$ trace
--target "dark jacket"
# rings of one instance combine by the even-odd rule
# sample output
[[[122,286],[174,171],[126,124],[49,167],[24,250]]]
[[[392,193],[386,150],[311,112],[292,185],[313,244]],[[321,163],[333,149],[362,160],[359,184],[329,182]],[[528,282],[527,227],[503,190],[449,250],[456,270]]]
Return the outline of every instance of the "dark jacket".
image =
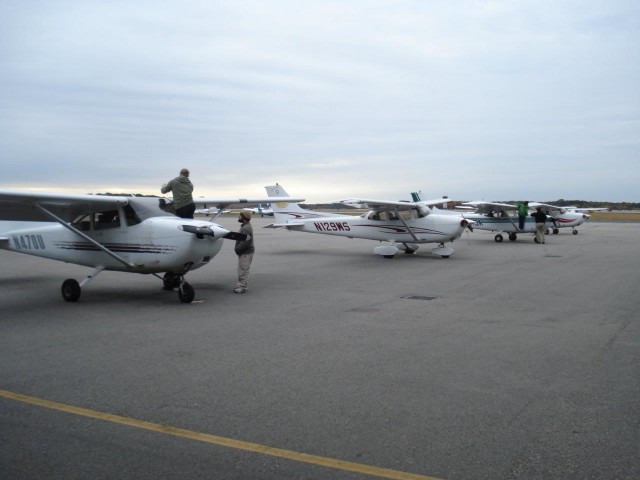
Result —
[[[237,240],[235,247],[235,253],[239,256],[247,254],[251,254],[255,252],[254,244],[253,239],[253,229],[251,223],[247,221],[242,223],[240,229],[240,233],[244,234],[248,236],[246,240]]]
[[[536,223],[545,223],[548,217],[544,212],[540,210],[541,211],[536,211],[530,216],[534,217]]]

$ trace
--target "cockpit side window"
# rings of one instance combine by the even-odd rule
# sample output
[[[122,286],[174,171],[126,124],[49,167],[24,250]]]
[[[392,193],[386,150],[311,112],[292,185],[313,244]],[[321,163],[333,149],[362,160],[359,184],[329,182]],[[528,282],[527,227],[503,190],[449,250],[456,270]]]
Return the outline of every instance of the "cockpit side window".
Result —
[[[72,223],[72,225],[80,231],[89,231],[91,227],[91,220],[92,216],[89,214],[85,214],[78,216]]]
[[[400,217],[406,221],[412,219],[412,214],[411,210],[401,210],[400,212],[399,210]]]
[[[103,212],[98,212],[94,213],[94,220],[93,222],[95,230],[99,230],[116,228],[120,227],[120,218],[119,211],[116,209],[112,210],[108,210]]]

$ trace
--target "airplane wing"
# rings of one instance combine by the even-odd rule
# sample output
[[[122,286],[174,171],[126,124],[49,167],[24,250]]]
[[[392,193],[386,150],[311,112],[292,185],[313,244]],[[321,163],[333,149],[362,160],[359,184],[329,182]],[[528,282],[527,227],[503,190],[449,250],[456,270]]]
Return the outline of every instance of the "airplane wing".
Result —
[[[439,199],[425,200],[427,201],[422,200],[418,203],[423,204],[424,204],[428,206],[433,206],[437,205],[450,203],[455,202],[459,202],[459,200],[455,200],[450,198],[437,198]]]
[[[201,197],[193,199],[196,206],[214,206],[221,210],[231,205],[250,204],[276,203],[280,202],[291,203],[298,203],[304,201],[304,198],[284,197],[266,197],[244,198],[206,198]]]
[[[537,208],[539,206],[543,208],[561,210],[573,212],[579,212],[579,213],[591,211],[607,211],[609,208],[578,208],[574,206],[561,206],[546,204],[538,202],[529,202],[529,206],[533,208]]]
[[[47,216],[41,209],[45,209],[67,222],[71,222],[80,215],[97,211],[115,209],[128,203],[128,197],[99,195],[93,195],[63,194],[31,191],[7,189],[0,189],[0,220],[15,221],[37,221],[52,222],[51,217]]]
[[[532,208],[543,207],[557,209],[564,208],[566,207],[561,207],[553,205],[541,203],[542,202],[529,202],[529,207]]]
[[[566,207],[564,207],[536,202],[529,202],[529,207],[535,209],[539,207],[544,211],[548,213],[552,211],[559,212],[564,212],[566,211]]]
[[[516,205],[495,202],[477,201],[472,201],[463,203],[464,206],[470,206],[476,209],[475,213],[487,214],[493,211],[510,210],[518,210]],[[528,205],[531,206],[531,203]]]
[[[369,199],[353,198],[340,200],[336,203],[340,203],[359,208],[365,208],[382,211],[387,210],[410,210],[414,208],[419,208],[421,203],[396,201],[373,200]]]

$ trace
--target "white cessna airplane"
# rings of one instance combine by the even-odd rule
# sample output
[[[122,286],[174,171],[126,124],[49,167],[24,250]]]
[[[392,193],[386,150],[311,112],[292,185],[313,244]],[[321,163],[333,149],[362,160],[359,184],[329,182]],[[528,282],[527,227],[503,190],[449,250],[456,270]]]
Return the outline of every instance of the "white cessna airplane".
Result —
[[[582,211],[586,211],[575,207],[565,207],[557,206],[535,202],[529,202],[529,207],[534,208],[541,207],[542,210],[554,219],[552,230],[553,234],[558,234],[560,228],[571,228],[573,235],[577,235],[578,231],[576,227],[583,224],[590,216]],[[601,210],[599,209],[591,209],[594,210]]]
[[[180,300],[186,303],[193,301],[195,293],[193,287],[184,280],[186,273],[208,264],[221,248],[223,239],[247,238],[206,220],[180,218],[171,213],[167,199],[154,197],[79,195],[0,189],[0,248],[8,250],[86,266],[95,269],[80,283],[74,279],[65,280],[61,288],[63,299],[72,302],[79,300],[82,287],[88,285],[102,270],[110,270],[153,275],[161,279],[166,289],[177,289]],[[197,198],[195,203],[214,205],[220,211],[230,204],[259,203],[272,200],[263,198]]]
[[[519,219],[517,213],[517,205],[494,202],[479,201],[463,202],[462,207],[473,207],[473,212],[457,210],[439,210],[434,207],[434,213],[452,215],[466,219],[469,223],[470,229],[475,229],[498,232],[493,239],[497,242],[503,242],[503,233],[508,234],[509,241],[517,241],[517,234],[528,233],[534,234],[536,227],[534,218],[530,214],[526,217],[524,229],[519,229]],[[566,211],[554,206],[535,202],[529,202],[529,206],[532,210],[539,206],[548,214],[547,226],[553,229],[553,233],[558,233],[559,228],[573,227],[574,234],[578,234],[575,227],[583,223],[589,217],[584,214]],[[412,192],[412,198],[420,204],[420,198],[419,193]]]
[[[444,245],[448,242],[452,242],[461,236],[467,223],[464,219],[432,214],[425,202],[420,203],[372,200],[355,198],[339,201],[346,205],[368,208],[369,212],[359,216],[310,211],[301,208],[292,197],[285,201],[275,199],[275,197],[286,197],[287,193],[279,184],[265,187],[270,197],[276,223],[268,226],[272,228],[285,228],[289,230],[353,238],[370,239],[391,244],[375,247],[374,253],[392,259],[401,249],[408,253],[414,253],[422,243],[439,243],[438,247],[432,249],[433,254],[446,258],[454,253],[453,248]]]
[[[261,217],[268,216],[274,216],[274,212],[269,204],[258,204],[256,207],[252,208],[243,208],[244,211],[249,211],[256,215],[260,215]]]

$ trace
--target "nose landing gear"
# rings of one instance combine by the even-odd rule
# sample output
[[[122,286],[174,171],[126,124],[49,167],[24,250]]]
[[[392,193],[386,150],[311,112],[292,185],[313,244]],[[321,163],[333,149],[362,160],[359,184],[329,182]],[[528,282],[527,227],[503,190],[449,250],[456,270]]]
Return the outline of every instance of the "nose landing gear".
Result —
[[[163,278],[163,289],[168,290],[176,290],[177,288],[179,298],[184,303],[191,303],[195,297],[195,290],[191,285],[184,280],[184,275],[171,272],[166,272]]]

